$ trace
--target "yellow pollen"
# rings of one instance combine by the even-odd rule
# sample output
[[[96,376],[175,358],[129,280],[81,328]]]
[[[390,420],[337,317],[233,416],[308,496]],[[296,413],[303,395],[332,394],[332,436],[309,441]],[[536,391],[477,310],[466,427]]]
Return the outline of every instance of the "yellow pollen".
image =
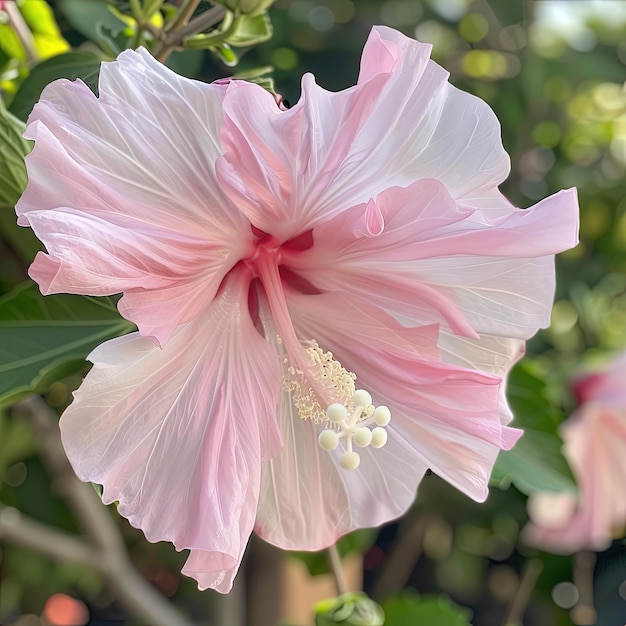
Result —
[[[310,420],[317,424],[329,422],[326,414],[327,406],[333,403],[348,404],[355,391],[355,385],[356,375],[346,370],[338,361],[333,358],[333,354],[320,348],[316,341],[311,340],[305,350],[310,364],[308,371],[304,372],[298,368],[289,365],[283,378],[283,388],[291,393],[293,402],[298,411],[300,418],[304,420]],[[318,392],[313,389],[311,378],[313,378],[315,386],[323,392],[324,397],[320,397]]]

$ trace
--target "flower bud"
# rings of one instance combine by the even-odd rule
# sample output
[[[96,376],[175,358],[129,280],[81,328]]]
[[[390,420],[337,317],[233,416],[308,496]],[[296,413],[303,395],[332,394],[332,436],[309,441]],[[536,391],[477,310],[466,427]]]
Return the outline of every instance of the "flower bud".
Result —
[[[363,593],[358,593],[347,593],[335,598],[320,602],[316,607],[316,626],[384,626],[384,614],[382,608]]]

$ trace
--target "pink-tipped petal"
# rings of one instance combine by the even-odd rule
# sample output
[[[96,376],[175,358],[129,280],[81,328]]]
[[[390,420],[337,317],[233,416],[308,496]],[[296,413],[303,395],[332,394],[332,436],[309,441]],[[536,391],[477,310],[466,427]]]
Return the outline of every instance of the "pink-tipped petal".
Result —
[[[476,340],[458,336],[442,331],[438,342],[444,362],[493,374],[503,379],[503,383],[500,388],[500,416],[502,424],[509,424],[513,419],[506,395],[506,380],[511,369],[523,356],[525,352],[525,342],[521,340],[485,335]]]
[[[351,228],[343,245],[339,241],[344,221],[350,217],[358,225],[372,209],[361,205],[313,230],[316,245],[294,260],[294,266],[321,291],[347,289],[363,297],[378,297],[385,307],[413,324],[442,323],[454,333],[469,337],[486,334],[525,339],[548,325],[554,292],[554,254],[577,244],[578,208],[575,190],[561,192],[526,210],[516,209],[495,219],[488,219],[479,211],[457,204],[439,180],[421,180],[405,188],[394,187],[386,190],[375,199],[384,227],[376,236],[364,237],[356,227]]]
[[[495,216],[512,207],[497,190],[497,186],[507,178],[510,168],[510,161],[502,145],[500,126],[495,114],[485,102],[450,85],[447,81],[448,73],[428,58],[432,46],[417,42],[388,27],[378,26],[373,28],[364,48],[358,84],[365,83],[378,73],[391,72],[392,76],[372,113],[372,120],[386,119],[385,123],[371,124],[369,135],[364,133],[354,147],[367,153],[372,161],[383,166],[377,173],[377,182],[386,183],[378,189],[395,185],[405,186],[418,179],[431,178],[440,180],[456,200],[482,208]]]
[[[225,190],[256,227],[279,238],[307,230],[312,224],[340,211],[343,205],[325,197],[328,185],[334,181],[338,169],[350,156],[352,140],[366,122],[373,106],[389,76],[379,75],[365,86],[355,87],[336,93],[327,92],[316,84],[311,74],[303,76],[301,100],[287,112],[279,110],[272,97],[259,86],[237,81],[229,87],[224,100],[225,119],[221,135],[226,152],[218,162],[218,175]]]
[[[170,540],[177,548],[195,551],[188,569],[203,586],[227,591],[253,528],[258,497],[262,459],[275,455],[282,445],[275,421],[275,409],[280,383],[280,372],[276,355],[252,325],[247,308],[247,283],[243,276],[232,279],[206,314],[178,329],[164,349],[157,348],[150,340],[133,334],[103,343],[89,357],[95,363],[60,422],[64,446],[77,475],[83,480],[102,484],[104,503],[118,502],[118,510],[136,527],[141,528],[150,541]],[[204,571],[193,568],[200,555]]]
[[[384,448],[375,450],[365,449],[359,451],[361,462],[357,471],[346,471],[339,466],[340,450],[330,453],[320,449],[318,438],[322,426],[301,419],[288,393],[283,391],[278,407],[277,416],[284,444],[282,453],[263,465],[260,496],[255,531],[267,541],[284,549],[307,550],[320,550],[332,544],[342,535],[359,528],[377,526],[402,515],[414,500],[416,489],[428,466],[416,457],[410,446],[400,437],[391,438]],[[422,331],[409,331],[405,339],[409,337],[415,341],[415,351],[432,355],[435,350],[436,328]],[[374,328],[385,315],[375,311],[367,311],[355,331]],[[378,350],[387,340],[392,342],[390,350],[399,350],[398,341],[391,331],[382,327],[373,347]],[[268,338],[276,337],[276,332],[266,306],[260,311]],[[281,352],[281,345],[274,341],[277,350]]]
[[[225,275],[247,249],[251,238],[249,223],[222,192],[215,177],[215,162],[220,153],[219,132],[224,87],[208,85],[177,76],[143,50],[124,52],[117,61],[102,65],[98,98],[80,81],[57,80],[45,89],[28,122],[26,136],[35,140],[35,147],[26,162],[30,181],[16,208],[21,226],[31,225],[48,250],[50,261],[40,262],[30,273],[40,282],[44,292],[64,292],[100,295],[135,289],[154,290],[183,281],[195,282],[201,273],[206,301],[193,312],[163,307],[160,325],[149,312],[147,324],[164,344],[173,328],[199,312],[212,298]],[[133,320],[144,333],[142,313],[135,306]]]
[[[574,388],[579,401],[583,403],[593,401],[597,401],[606,406],[626,407],[626,353],[623,353],[599,370],[581,374],[574,380]]]
[[[623,460],[626,453],[626,411],[623,404],[619,410],[598,402],[589,402],[580,407],[560,428],[564,443],[564,454],[571,467],[579,487],[578,501],[570,494],[532,494],[529,500],[529,513],[532,521],[524,528],[523,535],[525,542],[556,553],[569,553],[585,550],[601,551],[609,547],[614,537],[622,536],[626,530],[626,465]],[[547,507],[554,509],[555,505],[559,507],[561,515],[556,520],[548,514]]]
[[[511,448],[522,432],[502,425],[499,416],[499,378],[471,370],[466,370],[431,360],[421,360],[408,333],[420,329],[407,329],[379,311],[375,313],[367,302],[338,294],[305,296],[291,293],[288,298],[298,336],[314,338],[326,350],[330,350],[345,368],[357,374],[357,384],[371,392],[376,404],[388,405],[394,417],[389,428],[392,440],[395,436],[413,451],[418,466],[425,465],[472,498],[481,501],[487,497],[489,476],[499,450]],[[373,314],[378,317],[378,326],[371,325],[368,321]],[[333,309],[333,316],[330,320],[323,312]]]
[[[474,198],[494,198],[493,214],[502,212],[502,198],[494,192],[508,173],[509,161],[500,141],[500,127],[491,109],[479,99],[457,90],[447,82],[448,73],[429,60],[430,46],[418,43],[390,29],[378,28],[372,31],[365,48],[359,81],[355,87],[336,93],[327,92],[315,84],[311,76],[303,77],[301,101],[287,111],[280,111],[270,94],[263,94],[261,87],[237,82],[230,84],[223,102],[225,119],[221,135],[226,154],[218,161],[218,176],[228,194],[256,227],[279,238],[293,236],[329,219],[395,185],[406,186],[417,180],[429,178],[440,180],[455,199],[469,202]]]

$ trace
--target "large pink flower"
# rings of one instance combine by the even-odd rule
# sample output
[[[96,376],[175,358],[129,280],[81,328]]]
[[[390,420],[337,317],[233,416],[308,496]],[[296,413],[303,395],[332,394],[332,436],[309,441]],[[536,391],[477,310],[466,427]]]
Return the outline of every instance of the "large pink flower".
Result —
[[[447,73],[429,60],[430,48],[387,28],[375,28],[365,47],[357,86],[338,93],[324,91],[306,74],[299,103],[285,111],[261,87],[243,82],[208,85],[177,76],[142,51],[127,52],[101,69],[98,99],[80,82],[57,81],[46,88],[28,123],[27,135],[37,143],[28,159],[29,185],[18,206],[19,223],[31,226],[48,248],[34,262],[30,272],[44,293],[122,294],[120,313],[137,324],[140,332],[106,342],[89,356],[94,365],[61,420],[63,443],[79,478],[104,485],[104,502],[119,501],[118,510],[153,541],[166,540],[191,551],[184,570],[204,587],[229,590],[251,530],[282,548],[321,549],[352,529],[380,524],[404,513],[428,467],[474,499],[485,499],[491,469],[499,450],[512,447],[520,433],[501,424],[509,419],[499,382],[522,352],[524,340],[548,322],[554,287],[553,255],[576,243],[577,206],[575,190],[560,193],[527,210],[514,209],[497,190],[510,169],[497,121],[487,104],[450,86]]]
[[[536,493],[529,498],[528,507],[531,523],[523,530],[526,542],[556,553],[569,553],[586,549],[600,551],[609,547],[613,538],[626,532],[626,404],[626,352],[602,370],[582,377],[576,382],[576,389],[581,405],[573,415],[561,425],[561,433],[564,443],[564,454],[578,483],[579,491],[578,497],[568,493]]]

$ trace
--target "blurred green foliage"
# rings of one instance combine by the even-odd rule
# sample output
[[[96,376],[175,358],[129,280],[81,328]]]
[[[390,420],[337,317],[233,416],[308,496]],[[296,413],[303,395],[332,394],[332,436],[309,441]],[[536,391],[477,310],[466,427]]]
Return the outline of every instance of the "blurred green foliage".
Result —
[[[567,382],[581,367],[626,346],[626,42],[626,11],[620,2],[570,2],[459,0],[277,0],[270,9],[268,1],[230,0],[218,3],[231,14],[188,41],[199,50],[174,50],[166,63],[182,74],[209,81],[236,73],[271,85],[267,67],[274,67],[273,83],[288,102],[298,100],[300,75],[310,70],[325,89],[339,90],[355,83],[361,49],[372,25],[383,23],[433,45],[433,58],[451,72],[451,82],[487,100],[501,121],[504,144],[512,158],[512,172],[502,189],[513,202],[524,207],[564,187],[578,187],[581,207],[581,245],[557,259],[558,285],[551,327],[530,342],[527,357],[510,376],[509,395],[518,425],[527,431],[517,448],[499,458],[492,480],[492,494],[484,505],[476,505],[432,475],[424,480],[416,506],[398,524],[383,530],[375,546],[367,535],[344,539],[344,546],[365,552],[365,581],[373,596],[397,596],[384,602],[389,626],[412,623],[485,626],[500,625],[521,584],[529,581],[525,564],[538,559],[542,567],[525,613],[527,626],[571,626],[576,616],[553,592],[559,583],[572,580],[578,566],[569,559],[531,551],[519,542],[519,531],[526,521],[525,495],[535,489],[574,490],[573,478],[561,455],[557,427],[576,405]],[[38,245],[28,230],[16,228],[12,207],[25,181],[21,158],[30,148],[18,135],[43,86],[57,77],[82,78],[96,91],[99,64],[129,46],[159,47],[155,33],[175,20],[177,3],[90,0],[20,1],[21,30],[6,18],[0,28],[0,353],[17,352],[3,360],[30,359],[18,382],[2,377],[0,391],[8,399],[32,391],[43,392],[52,406],[63,409],[79,381],[84,356],[100,339],[127,331],[131,327],[111,313],[110,304],[87,299],[41,298],[34,287],[20,287]],[[76,523],[41,461],[38,444],[29,428],[6,409],[0,409],[0,501],[52,526],[77,533]],[[0,622],[25,611],[39,614],[46,599],[54,592],[74,592],[93,602],[110,603],[99,576],[85,567],[55,563],[32,551],[8,544],[0,545]],[[167,546],[147,544],[138,532],[119,522],[137,565],[163,591],[191,611],[209,611],[190,581],[178,578],[182,558]],[[588,579],[580,593],[596,593],[599,626],[623,624],[626,617],[623,576],[626,549],[616,542],[612,552],[599,557],[593,590]],[[313,572],[326,571],[324,556],[308,555],[306,561]],[[397,593],[407,585],[425,594],[448,594],[453,600]],[[21,331],[7,312],[16,302],[23,314]],[[221,7],[202,1],[191,18]],[[53,329],[43,344],[36,327]],[[74,349],[62,352],[70,332]],[[264,573],[251,571],[248,580]]]

